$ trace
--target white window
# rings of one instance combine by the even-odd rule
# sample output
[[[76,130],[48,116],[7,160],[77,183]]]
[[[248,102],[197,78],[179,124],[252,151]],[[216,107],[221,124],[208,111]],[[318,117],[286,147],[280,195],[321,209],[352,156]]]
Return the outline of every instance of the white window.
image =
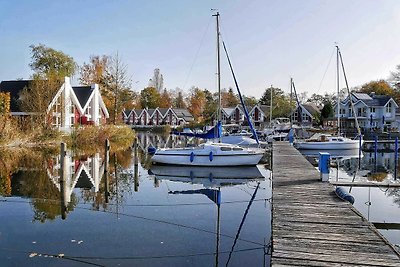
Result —
[[[386,113],[391,113],[392,107],[391,103],[392,104],[393,103],[389,102],[386,107]]]

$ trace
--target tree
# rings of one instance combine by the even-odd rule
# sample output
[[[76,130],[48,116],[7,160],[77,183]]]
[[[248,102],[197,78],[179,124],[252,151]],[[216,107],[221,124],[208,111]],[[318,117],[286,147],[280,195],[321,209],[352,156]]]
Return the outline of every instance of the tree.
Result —
[[[270,87],[270,88],[265,89],[265,91],[261,98],[260,97],[259,103],[263,105],[271,106],[271,90],[272,92],[272,108],[273,110],[272,115],[274,118],[277,117],[287,117],[293,109],[295,107],[294,100],[291,107],[290,102],[290,97],[285,95],[282,89]]]
[[[131,79],[128,75],[127,65],[123,63],[118,53],[114,56],[109,56],[105,55],[101,56],[90,56],[90,63],[84,63],[80,70],[80,82],[85,85],[98,84],[104,101],[114,124],[116,123],[123,108],[131,109],[134,105],[133,101],[135,93],[131,89]]]
[[[156,108],[159,106],[160,100],[160,95],[156,88],[152,87],[147,87],[143,89],[140,94],[140,99],[141,107],[144,108]]]
[[[170,94],[167,90],[168,89],[164,89],[160,97],[159,106],[161,108],[168,108],[172,106],[172,100]]]
[[[321,117],[322,119],[326,119],[333,116],[334,114],[333,107],[331,102],[325,102],[325,103],[322,109],[321,110]]]
[[[251,106],[251,107],[255,106],[258,102],[258,101],[255,97],[251,96],[244,96],[243,94],[243,100],[246,106]]]
[[[221,103],[222,107],[231,107],[236,106],[239,102],[238,96],[234,94],[232,88],[229,88],[229,90],[223,89],[221,91]]]
[[[149,87],[154,87],[160,94],[163,89],[163,76],[160,71],[160,69],[156,68],[154,71],[153,78],[149,80]]]
[[[202,116],[203,117],[205,122],[211,122],[212,118],[213,120],[213,115],[216,114],[218,106],[218,95],[217,93],[213,94],[209,91],[206,89],[202,92],[204,92],[205,98],[205,104]]]
[[[32,57],[32,62],[29,64],[31,68],[35,73],[38,78],[45,79],[51,76],[52,78],[56,77],[58,79],[63,80],[65,76],[73,76],[77,69],[77,65],[73,59],[73,58],[65,54],[61,51],[56,50],[52,48],[47,47],[42,44],[36,45],[30,45]]]
[[[391,77],[389,79],[390,84],[398,91],[400,91],[400,65],[397,65],[395,71],[391,72]]]
[[[206,100],[206,95],[204,91],[196,87],[192,87],[190,90],[190,94],[188,98],[189,107],[188,108],[195,120],[200,122],[204,119],[202,115],[204,111]]]
[[[393,88],[391,88],[389,84],[385,81],[383,80],[379,80],[377,81],[372,81],[367,83],[363,85],[359,91],[359,92],[369,94],[373,92],[377,94],[378,95],[389,95],[393,97],[395,96],[395,92]]]
[[[186,108],[186,104],[185,102],[183,93],[181,89],[177,88],[174,94],[177,96],[173,97],[173,102],[172,100],[173,107],[178,108]]]

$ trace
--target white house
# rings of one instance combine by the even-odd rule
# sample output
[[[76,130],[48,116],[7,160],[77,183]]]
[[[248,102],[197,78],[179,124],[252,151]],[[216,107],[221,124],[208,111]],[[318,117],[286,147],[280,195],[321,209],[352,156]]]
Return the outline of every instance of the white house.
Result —
[[[383,130],[391,128],[398,127],[396,123],[396,109],[398,106],[396,102],[390,96],[384,95],[377,95],[373,93],[369,94],[361,93],[352,93],[351,95],[357,118],[361,130],[366,131],[377,130],[375,129]],[[349,96],[340,103],[339,109],[340,125],[342,129],[354,129],[355,125],[355,117],[352,111]],[[337,109],[337,103],[334,106],[335,117],[338,118]]]
[[[320,113],[320,110],[315,104],[311,103],[304,103],[306,104],[302,104],[296,105],[296,107],[290,114],[292,122],[295,123],[299,124],[304,127],[308,127],[312,126],[315,120],[316,115]]]

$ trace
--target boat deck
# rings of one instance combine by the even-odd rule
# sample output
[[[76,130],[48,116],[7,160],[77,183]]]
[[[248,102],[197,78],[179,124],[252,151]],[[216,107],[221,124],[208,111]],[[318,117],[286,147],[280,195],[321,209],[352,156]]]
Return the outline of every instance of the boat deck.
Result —
[[[273,143],[273,195],[272,200],[273,204],[272,219],[272,255],[271,260],[272,266],[400,266],[399,254],[391,244],[380,234],[378,230],[361,215],[350,203],[341,201],[335,194],[332,185],[319,181],[319,173],[295,148],[284,142]]]

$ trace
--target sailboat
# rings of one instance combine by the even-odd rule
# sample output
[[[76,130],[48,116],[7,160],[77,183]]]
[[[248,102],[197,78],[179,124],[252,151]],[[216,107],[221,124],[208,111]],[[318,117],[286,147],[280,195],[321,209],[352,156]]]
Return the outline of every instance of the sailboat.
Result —
[[[295,141],[294,146],[299,149],[327,150],[344,150],[348,149],[359,150],[362,144],[361,133],[358,122],[357,118],[357,114],[354,107],[349,88],[342,58],[340,50],[338,46],[336,46],[337,64],[337,121],[338,129],[337,136],[333,136],[329,134],[323,134],[317,133],[312,136],[308,139],[304,141]],[[357,131],[359,139],[352,139],[344,137],[340,135],[340,97],[339,93],[340,89],[339,84],[339,61],[341,64],[345,80],[347,91],[349,96],[350,104],[355,120],[355,124]]]
[[[222,129],[221,118],[222,114],[221,101],[220,70],[220,41],[219,18],[219,12],[212,16],[216,16],[217,32],[217,74],[219,102],[218,109],[218,122],[215,128],[216,133],[215,137],[219,139],[219,142],[208,142],[196,147],[178,148],[161,148],[156,150],[152,158],[152,162],[157,164],[167,164],[193,166],[243,166],[256,165],[261,159],[263,157],[264,151],[258,148],[244,148],[237,145],[222,143]],[[251,121],[245,106],[242,101],[245,113],[257,141],[258,143],[258,139],[254,129],[251,124]],[[228,61],[233,75],[240,99],[242,100],[241,94],[238,87],[236,79],[233,72],[232,66],[228,56]],[[227,52],[224,44],[224,48],[227,56]]]

